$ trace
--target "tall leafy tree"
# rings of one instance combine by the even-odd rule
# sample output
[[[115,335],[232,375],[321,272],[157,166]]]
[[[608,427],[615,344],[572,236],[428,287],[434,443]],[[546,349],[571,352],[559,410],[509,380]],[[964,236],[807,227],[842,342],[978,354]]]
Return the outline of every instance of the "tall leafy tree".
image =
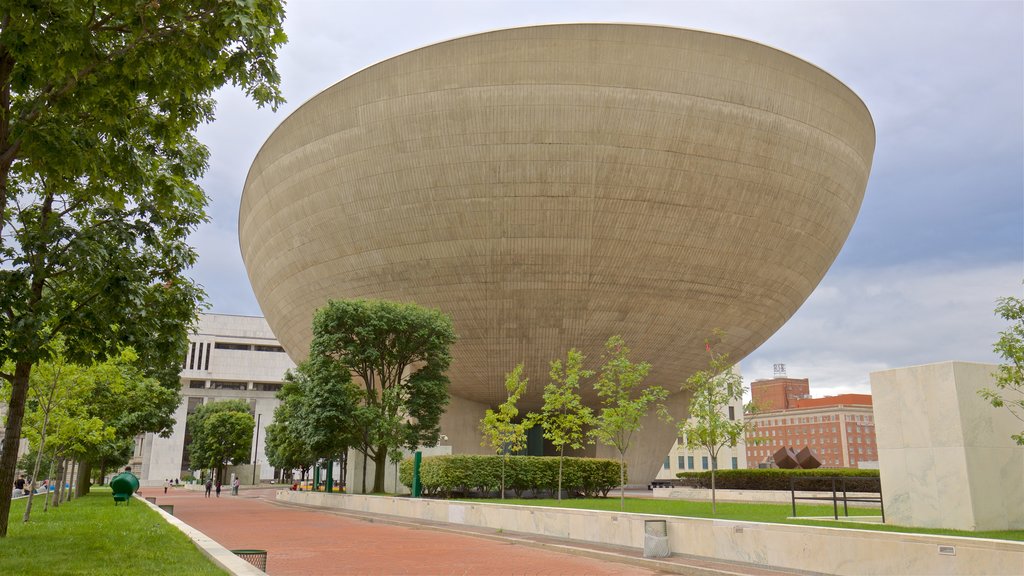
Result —
[[[183,0],[170,2],[119,0],[6,0],[0,4],[0,364],[12,365],[0,375],[12,384],[0,465],[0,486],[12,483],[32,367],[52,355],[52,343],[59,334],[65,337],[67,361],[84,365],[115,353],[121,345],[133,345],[150,372],[172,387],[201,292],[183,273],[196,259],[185,238],[205,217],[206,196],[195,182],[206,168],[208,152],[194,137],[195,128],[214,117],[213,91],[227,83],[237,85],[261,105],[280,103],[275,51],[285,41],[281,0]],[[11,493],[0,489],[0,537],[6,535]]]
[[[362,434],[361,449],[375,464],[373,492],[383,492],[385,467],[389,458],[397,461],[400,456],[398,449],[437,445],[440,419],[449,400],[447,371],[451,359],[449,350],[456,338],[449,317],[439,311],[410,304],[371,300],[330,301],[315,314],[309,362],[315,373],[329,375],[332,365],[337,374],[349,373],[362,390],[357,418]]]
[[[277,469],[289,470],[300,469],[303,481],[307,471],[316,463],[317,457],[312,450],[306,436],[300,430],[300,418],[305,398],[301,385],[293,381],[287,381],[276,396],[282,403],[275,409],[273,422],[266,427],[266,443],[265,450],[268,462]]]
[[[507,400],[499,405],[497,410],[487,409],[484,417],[480,422],[480,428],[484,438],[481,446],[489,446],[498,454],[502,455],[501,483],[500,485],[501,499],[505,499],[505,489],[506,467],[509,455],[526,449],[527,435],[527,423],[521,419],[517,422],[519,411],[516,405],[527,389],[528,379],[522,379],[523,364],[519,363],[506,377],[505,386],[507,393]]]
[[[995,388],[985,388],[978,393],[995,407],[1004,407],[1019,420],[1024,421],[1024,300],[1012,297],[999,298],[995,314],[1011,323],[1006,330],[999,333],[999,338],[992,349],[1003,359],[995,375]],[[1010,436],[1019,445],[1024,445],[1024,429],[1019,433]]]
[[[214,469],[217,480],[224,481],[224,469],[227,464],[246,464],[250,462],[250,458],[255,420],[250,413],[248,404],[241,400],[229,400],[203,404],[188,418],[188,425],[193,439],[189,446],[190,468],[195,469]]]
[[[605,363],[594,386],[602,405],[594,421],[590,434],[600,442],[615,449],[619,455],[620,471],[620,510],[624,510],[624,489],[626,480],[625,465],[625,455],[631,445],[634,434],[641,429],[641,421],[654,407],[667,419],[667,413],[662,403],[668,396],[668,391],[659,386],[644,387],[643,382],[652,366],[645,362],[635,363],[628,359],[630,351],[621,336],[612,336],[606,343]]]
[[[540,413],[528,415],[528,420],[531,424],[538,423],[542,426],[544,438],[550,441],[559,452],[557,499],[561,501],[564,453],[566,447],[576,450],[581,449],[588,441],[586,430],[594,421],[593,410],[583,404],[579,391],[582,380],[593,376],[594,372],[583,367],[585,356],[578,350],[574,348],[568,351],[564,366],[560,359],[551,361],[549,374],[550,382],[545,386],[543,396],[543,405]]]
[[[741,376],[729,361],[727,355],[714,352],[709,340],[705,343],[709,358],[708,368],[696,372],[687,379],[683,388],[691,393],[689,408],[690,418],[679,423],[678,428],[679,436],[688,449],[705,449],[710,455],[712,464],[711,479],[713,513],[717,512],[715,485],[718,455],[723,446],[736,447],[747,432],[754,429],[753,424],[745,420],[730,420],[727,413],[728,407],[731,403],[741,400],[745,391]],[[718,339],[724,336],[719,333]]]

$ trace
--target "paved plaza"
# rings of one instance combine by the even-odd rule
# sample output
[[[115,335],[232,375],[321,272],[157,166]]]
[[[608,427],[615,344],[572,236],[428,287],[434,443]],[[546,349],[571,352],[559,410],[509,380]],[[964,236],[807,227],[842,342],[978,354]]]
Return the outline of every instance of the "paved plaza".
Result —
[[[375,575],[553,575],[635,576],[674,573],[701,575],[728,574],[776,575],[783,573],[744,566],[704,562],[676,557],[667,560],[663,570],[652,561],[650,567],[633,565],[626,562],[642,562],[639,553],[579,546],[525,535],[473,534],[470,530],[459,532],[435,525],[395,524],[383,519],[359,518],[322,510],[282,505],[274,502],[274,490],[243,490],[238,497],[225,490],[219,498],[205,498],[203,493],[177,488],[165,496],[160,489],[144,490],[146,496],[156,496],[158,504],[173,504],[175,516],[230,549],[262,549],[268,552],[267,572],[273,576],[346,574]]]

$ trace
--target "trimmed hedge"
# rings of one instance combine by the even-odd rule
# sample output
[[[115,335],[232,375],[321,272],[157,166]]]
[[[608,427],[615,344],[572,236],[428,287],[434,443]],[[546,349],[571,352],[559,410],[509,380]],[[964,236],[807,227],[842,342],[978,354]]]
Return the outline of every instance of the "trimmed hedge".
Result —
[[[879,484],[879,470],[845,469],[822,469],[804,470],[782,469],[730,469],[716,471],[715,482],[716,488],[748,490],[790,490],[790,478],[809,478],[796,483],[796,489],[807,491],[832,491],[832,481],[823,479],[818,481],[808,480],[817,477],[846,477],[846,491],[851,492],[877,492]],[[711,488],[711,471],[683,472],[676,473],[681,485],[700,488]],[[841,489],[841,484],[837,481],[837,489]]]
[[[465,497],[475,493],[481,497],[500,492],[502,456],[494,455],[452,455],[423,457],[421,464],[420,476],[423,495],[450,497],[455,494]],[[589,497],[606,496],[611,489],[619,485],[619,464],[616,460],[566,457],[563,463],[562,488],[571,495],[578,494]],[[535,498],[544,491],[554,497],[558,484],[558,457],[510,456],[507,462],[505,472],[505,487],[519,498],[527,491]],[[406,458],[401,463],[399,473],[400,481],[408,487],[412,484],[413,463],[412,458]]]

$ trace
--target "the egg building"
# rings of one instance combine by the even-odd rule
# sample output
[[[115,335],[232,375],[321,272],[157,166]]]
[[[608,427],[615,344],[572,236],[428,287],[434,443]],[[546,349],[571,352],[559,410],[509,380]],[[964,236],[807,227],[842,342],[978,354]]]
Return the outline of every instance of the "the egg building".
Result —
[[[481,453],[478,423],[485,409],[505,400],[504,374],[523,361],[531,384],[521,408],[538,409],[550,361],[577,346],[597,368],[605,339],[619,333],[633,350],[633,358],[654,365],[647,382],[671,389],[671,412],[682,417],[688,399],[679,384],[708,361],[704,341],[718,328],[728,335],[715,348],[738,362],[778,330],[818,285],[848,236],[862,202],[876,140],[871,116],[860,98],[832,75],[794,56],[751,41],[699,31],[646,25],[570,24],[507,29],[450,40],[396,56],[343,79],[303,104],[274,131],[254,160],[243,192],[239,224],[241,249],[252,285],[269,324],[294,361],[307,355],[313,312],[332,298],[374,298],[413,302],[443,310],[452,317],[458,337],[450,372],[452,400],[441,426],[456,453]],[[675,427],[650,419],[628,456],[634,484],[653,478],[675,437]],[[589,452],[611,457],[611,451],[597,446]]]

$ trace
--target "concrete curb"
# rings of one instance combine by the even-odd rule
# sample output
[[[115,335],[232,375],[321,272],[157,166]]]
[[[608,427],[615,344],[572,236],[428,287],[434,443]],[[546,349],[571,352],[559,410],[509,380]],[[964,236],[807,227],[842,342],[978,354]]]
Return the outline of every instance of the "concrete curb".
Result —
[[[264,572],[237,556],[203,533],[164,511],[154,504],[135,494],[135,500],[144,504],[157,512],[169,523],[177,528],[192,540],[195,545],[214,563],[229,573],[235,576],[267,576]]]

